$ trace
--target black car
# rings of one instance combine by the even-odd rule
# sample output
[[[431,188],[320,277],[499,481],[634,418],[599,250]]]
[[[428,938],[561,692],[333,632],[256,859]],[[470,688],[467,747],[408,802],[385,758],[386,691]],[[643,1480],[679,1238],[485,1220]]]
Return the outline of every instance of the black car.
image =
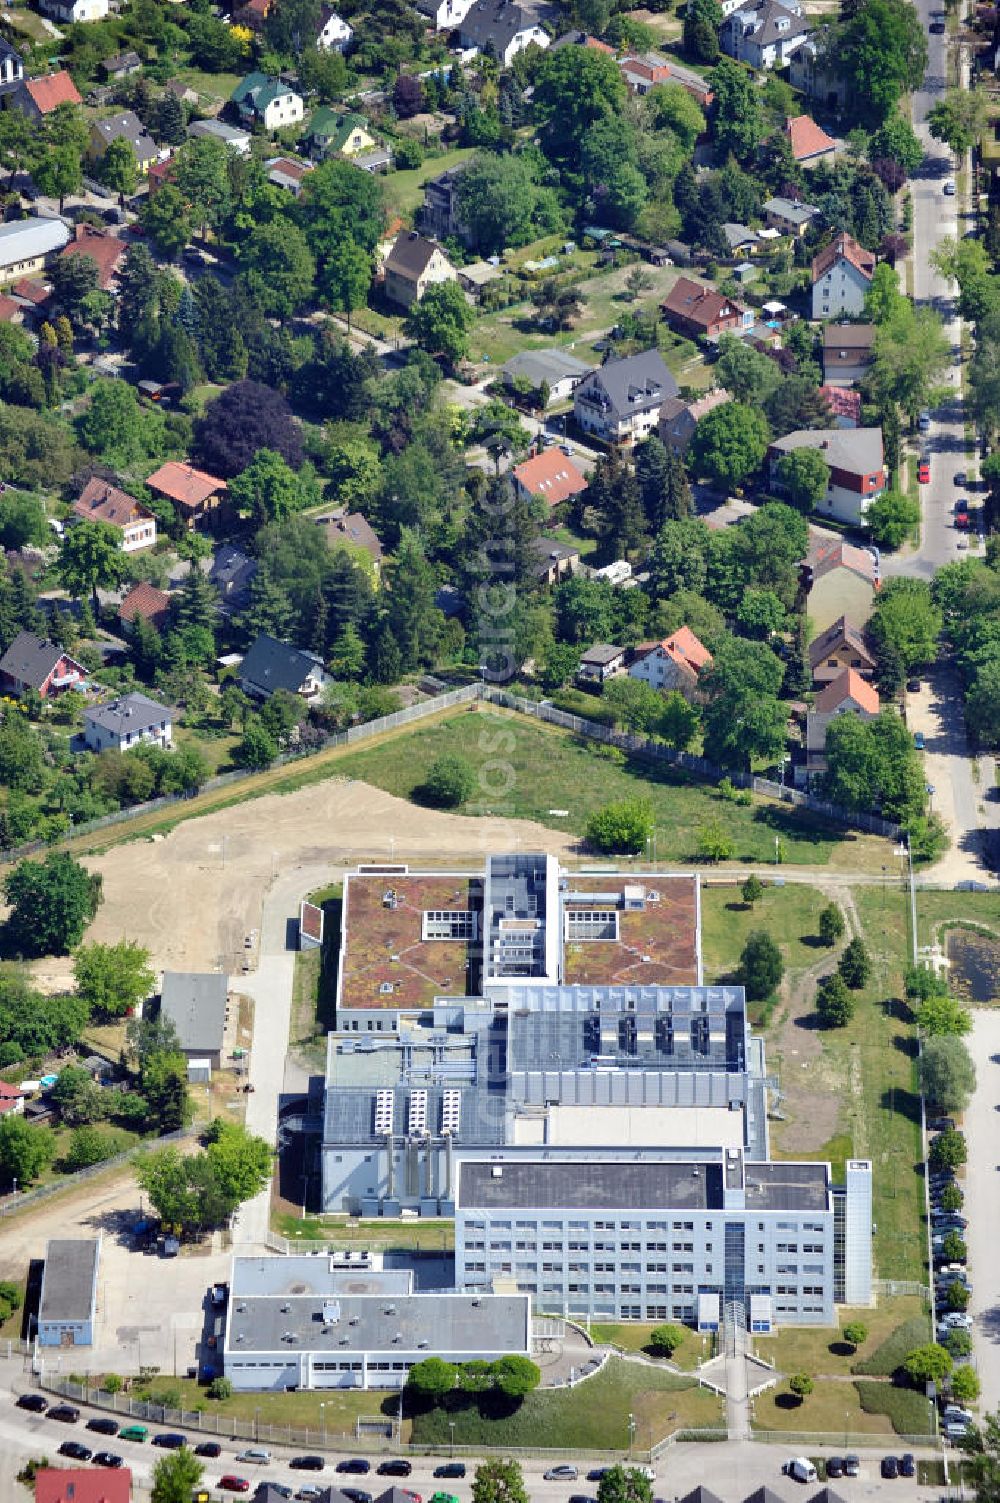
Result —
[[[368,1492],[359,1488],[349,1487],[345,1487],[340,1489],[344,1496],[350,1499],[352,1503],[372,1503],[372,1495]]]
[[[76,1423],[81,1415],[77,1407],[66,1404],[60,1404],[48,1409],[48,1418],[64,1423]]]
[[[211,1458],[217,1458],[221,1456],[222,1452],[222,1448],[220,1444],[216,1442],[203,1442],[195,1448],[194,1454],[200,1457]]]
[[[434,1471],[433,1476],[439,1478],[452,1478],[456,1479],[466,1477],[466,1463],[453,1461],[438,1466]]]
[[[406,1477],[410,1476],[412,1472],[412,1463],[402,1458],[394,1458],[380,1464],[377,1469],[378,1475]]]
[[[587,1471],[587,1480],[592,1481],[600,1481],[610,1469],[609,1467],[597,1467]]]
[[[93,1455],[90,1448],[78,1442],[70,1440],[62,1443],[58,1449],[60,1454],[79,1461],[89,1461]]]
[[[99,1417],[88,1420],[86,1427],[89,1431],[109,1436],[118,1435],[119,1423],[112,1419],[104,1417]]]
[[[48,1408],[48,1401],[43,1395],[35,1393],[28,1393],[20,1396],[17,1400],[17,1407],[33,1412],[42,1413]]]
[[[882,1458],[880,1471],[883,1479],[889,1480],[898,1478],[899,1474],[899,1467],[897,1457],[890,1455]]]
[[[293,1497],[293,1489],[289,1486],[285,1484],[276,1482],[261,1482],[254,1493],[256,1498],[267,1492],[276,1493],[281,1497],[288,1499]]]
[[[844,1473],[846,1477],[858,1477],[860,1474],[860,1459],[857,1455],[849,1454],[844,1459]]]
[[[116,1453],[105,1451],[99,1451],[93,1455],[92,1460],[95,1465],[115,1469],[121,1468],[124,1463],[122,1457]]]
[[[901,1477],[908,1478],[914,1478],[916,1475],[916,1468],[915,1459],[912,1453],[905,1453],[899,1459],[899,1472]]]
[[[300,1470],[323,1471],[325,1464],[324,1457],[317,1455],[303,1455],[292,1458],[289,1463],[290,1468]]]
[[[338,1463],[336,1469],[337,1473],[346,1474],[367,1475],[371,1469],[371,1464],[369,1460],[361,1458],[349,1458]]]
[[[835,1479],[843,1477],[845,1473],[845,1466],[844,1459],[838,1456],[832,1456],[827,1459],[826,1464],[826,1475],[828,1479]]]
[[[167,1432],[160,1434],[154,1435],[151,1440],[152,1445],[172,1450],[179,1449],[187,1444],[187,1436],[176,1432]]]
[[[907,681],[906,686],[907,692],[911,693],[915,693],[919,692],[921,685],[921,681],[915,678]]]

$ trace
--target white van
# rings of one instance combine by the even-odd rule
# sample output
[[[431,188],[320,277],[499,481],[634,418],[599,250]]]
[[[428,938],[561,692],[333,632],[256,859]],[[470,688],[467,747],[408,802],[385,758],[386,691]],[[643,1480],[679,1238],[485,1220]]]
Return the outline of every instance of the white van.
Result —
[[[784,1474],[804,1483],[812,1483],[817,1481],[817,1471],[815,1467],[806,1457],[795,1457],[786,1462],[782,1469]]]
[[[271,1459],[271,1454],[267,1449],[254,1447],[245,1450],[236,1456],[236,1460],[241,1462],[264,1465],[270,1463]]]

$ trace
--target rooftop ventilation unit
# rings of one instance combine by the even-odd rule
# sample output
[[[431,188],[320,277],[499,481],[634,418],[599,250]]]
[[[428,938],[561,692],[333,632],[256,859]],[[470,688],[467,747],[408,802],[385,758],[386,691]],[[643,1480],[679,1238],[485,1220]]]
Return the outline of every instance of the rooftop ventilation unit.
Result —
[[[394,990],[393,982],[382,982],[379,986],[379,995],[384,996],[392,995]]]
[[[392,1134],[393,1118],[393,1091],[389,1089],[380,1089],[376,1092],[375,1115],[375,1133],[379,1136],[388,1136]]]
[[[447,1089],[443,1091],[442,1106],[442,1134],[454,1136],[458,1134],[460,1123],[461,1101],[461,1092],[456,1089]]]
[[[339,1301],[325,1300],[322,1309],[322,1317],[324,1325],[334,1325],[340,1322],[341,1308]]]
[[[415,1090],[410,1093],[408,1116],[408,1135],[413,1136],[424,1136],[427,1132],[427,1090]]]

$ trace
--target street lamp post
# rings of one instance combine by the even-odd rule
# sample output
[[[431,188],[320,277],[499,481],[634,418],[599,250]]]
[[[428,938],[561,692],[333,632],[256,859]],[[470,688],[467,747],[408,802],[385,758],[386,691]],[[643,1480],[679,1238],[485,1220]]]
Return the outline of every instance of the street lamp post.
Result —
[[[636,1421],[633,1413],[629,1413],[628,1418],[628,1459],[631,1460],[633,1450],[636,1427]]]
[[[454,1458],[454,1441],[455,1421],[449,1421],[450,1441],[450,1456]]]
[[[326,1403],[322,1400],[319,1405],[321,1414],[321,1420],[323,1435],[323,1444],[324,1450],[326,1449],[327,1439],[327,1434],[325,1414]]]

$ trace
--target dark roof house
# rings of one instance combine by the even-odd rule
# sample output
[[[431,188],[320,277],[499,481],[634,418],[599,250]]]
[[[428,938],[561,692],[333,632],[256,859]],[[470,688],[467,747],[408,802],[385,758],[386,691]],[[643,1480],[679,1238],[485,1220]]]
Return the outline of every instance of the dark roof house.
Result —
[[[321,659],[315,655],[285,643],[262,632],[257,638],[245,656],[239,670],[241,685],[244,691],[259,698],[267,698],[279,689],[309,698],[315,696],[328,681]]]
[[[86,678],[86,670],[55,643],[28,631],[21,631],[0,659],[0,687],[18,694],[34,690],[44,697],[49,693],[80,685]]]
[[[231,544],[222,543],[215,552],[208,578],[219,593],[224,608],[240,609],[247,603],[251,584],[258,571],[258,562]]]

